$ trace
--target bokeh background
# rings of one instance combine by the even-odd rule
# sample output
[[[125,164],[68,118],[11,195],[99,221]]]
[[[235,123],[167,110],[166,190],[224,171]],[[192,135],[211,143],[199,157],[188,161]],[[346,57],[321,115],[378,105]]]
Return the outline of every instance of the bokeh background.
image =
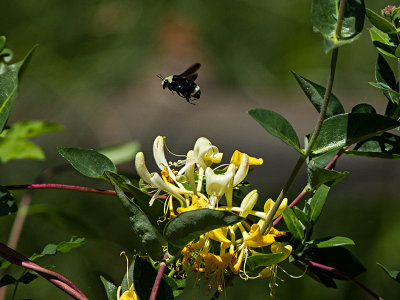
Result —
[[[56,146],[66,146],[98,149],[105,146],[136,140],[147,157],[150,169],[156,170],[151,157],[153,140],[158,135],[166,136],[167,143],[172,152],[185,154],[199,136],[206,136],[224,152],[226,162],[235,148],[264,160],[264,165],[255,169],[248,177],[264,198],[276,197],[297,158],[297,153],[278,140],[268,135],[247,113],[250,108],[262,107],[277,111],[288,119],[297,130],[299,137],[308,134],[316,121],[317,114],[300,89],[290,72],[292,70],[322,85],[326,82],[330,56],[323,53],[321,36],[313,31],[310,19],[310,1],[225,1],[170,1],[118,0],[74,1],[27,0],[0,2],[0,34],[7,36],[7,47],[13,49],[18,60],[35,44],[39,46],[21,85],[20,94],[13,108],[9,123],[24,120],[51,120],[64,125],[66,130],[34,139],[46,151],[46,161],[14,161],[1,165],[0,185],[31,183],[45,169],[66,163],[57,153]],[[86,237],[86,245],[67,254],[44,259],[40,263],[44,266],[56,265],[55,270],[72,280],[92,299],[106,299],[99,275],[104,275],[113,282],[119,283],[125,271],[125,260],[118,255],[123,250],[131,254],[137,243],[124,211],[116,197],[51,190],[34,192],[32,209],[23,230],[18,250],[27,255],[40,251],[47,243],[68,240],[73,235]],[[354,251],[369,270],[358,278],[385,299],[399,299],[400,286],[386,276],[375,262],[379,262],[391,269],[400,269],[400,210],[399,193],[400,161],[342,156],[336,169],[350,171],[350,175],[332,190],[314,237],[333,235],[348,236],[357,243]],[[358,102],[373,104],[379,113],[384,113],[386,99],[367,83],[374,80],[374,67],[377,54],[369,39],[368,28],[370,24],[366,21],[364,32],[356,43],[340,48],[338,67],[334,90],[348,112]],[[300,279],[293,279],[281,272],[278,291],[278,299],[367,299],[368,295],[352,283],[341,281],[338,289],[328,289],[306,276]],[[194,62],[202,62],[197,83],[201,86],[202,96],[195,106],[187,104],[182,98],[162,90],[157,74],[167,75],[180,73]],[[269,280],[238,281],[224,293],[224,299],[267,299]],[[16,299],[71,299],[43,279],[38,279],[32,285],[19,287]],[[71,170],[54,176],[46,182],[73,184],[103,188],[111,188],[103,183],[85,178]],[[212,294],[194,286],[193,275],[181,299],[208,299]],[[0,239],[5,243],[13,220],[13,216],[0,219]],[[304,171],[288,194],[290,198],[295,197],[305,183]],[[394,2],[369,0],[365,5],[376,11]],[[134,174],[133,161],[118,167],[127,174]],[[291,274],[300,275],[302,270],[288,269]],[[24,192],[15,192],[16,199],[20,199]]]

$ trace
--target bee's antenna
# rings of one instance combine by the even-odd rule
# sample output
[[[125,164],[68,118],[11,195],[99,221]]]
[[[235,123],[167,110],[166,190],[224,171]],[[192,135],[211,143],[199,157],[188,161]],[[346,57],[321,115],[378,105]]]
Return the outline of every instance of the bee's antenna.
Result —
[[[165,78],[160,74],[155,75],[162,80]]]

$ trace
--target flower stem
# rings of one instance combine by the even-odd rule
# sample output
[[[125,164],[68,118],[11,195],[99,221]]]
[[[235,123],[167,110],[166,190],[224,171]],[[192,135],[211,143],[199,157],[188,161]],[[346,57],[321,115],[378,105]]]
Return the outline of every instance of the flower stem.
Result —
[[[348,147],[346,147],[342,149],[338,151],[338,152],[332,159],[325,167],[324,169],[330,169],[332,168],[334,164],[338,159],[344,152]],[[300,193],[289,205],[290,208],[297,204],[298,201],[307,193],[306,189],[303,189]],[[281,214],[279,217],[274,220],[273,225],[274,226],[276,226],[281,220],[283,218]]]
[[[24,256],[16,251],[8,247],[4,244],[0,242],[0,256],[13,264],[21,266],[21,267],[35,271],[41,276],[46,279],[59,288],[71,296],[75,299],[82,300],[88,300],[85,294],[73,283],[69,280],[63,276],[53,271],[44,268],[34,263]]]
[[[313,261],[302,259],[304,258],[297,258],[301,261],[310,266],[330,272],[345,278],[353,282],[363,289],[365,291],[374,298],[379,300],[383,300],[383,298],[379,296],[372,291],[359,281],[353,277],[333,267],[327,266]]]
[[[285,184],[268,215],[261,229],[262,233],[268,232],[272,224],[272,220],[281,203],[285,197],[294,179],[297,175],[302,165],[306,159],[311,153],[312,146],[313,146],[319,134],[322,127],[322,124],[325,118],[328,105],[332,90],[336,68],[337,62],[338,52],[338,48],[334,48],[332,52],[331,58],[330,69],[327,85],[322,103],[318,120],[311,138],[302,156],[298,160],[289,178]],[[336,26],[335,35],[338,39],[341,35],[342,22],[343,22],[346,0],[340,0],[338,19]]]
[[[54,189],[71,190],[84,192],[88,192],[101,194],[112,195],[116,195],[116,192],[113,190],[107,190],[91,188],[79,186],[60,184],[28,184],[26,185],[8,185],[3,187],[7,189],[8,190],[20,190],[41,189]]]
[[[162,261],[159,266],[156,278],[154,283],[153,286],[149,300],[155,300],[157,295],[158,290],[162,280],[162,277],[164,273],[166,266],[166,262],[165,262],[168,258],[168,253],[165,253],[165,254]]]

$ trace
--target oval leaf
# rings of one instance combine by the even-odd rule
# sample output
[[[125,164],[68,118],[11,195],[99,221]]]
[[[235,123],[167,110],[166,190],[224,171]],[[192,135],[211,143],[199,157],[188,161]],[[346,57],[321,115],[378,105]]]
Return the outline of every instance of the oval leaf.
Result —
[[[307,191],[313,190],[319,187],[320,185],[325,184],[331,186],[339,182],[345,178],[349,173],[345,172],[342,173],[334,170],[326,169],[320,166],[311,159],[307,165],[308,183]]]
[[[358,143],[353,150],[346,150],[344,154],[355,156],[375,157],[379,158],[396,159],[400,159],[400,137],[396,135],[389,133],[383,133],[382,135],[374,137],[365,141]]]
[[[284,211],[283,211],[282,215],[286,225],[289,231],[290,231],[294,238],[301,241],[303,239],[304,233],[304,227],[293,211],[288,205]]]
[[[373,11],[367,8],[366,9],[366,15],[371,23],[377,28],[383,32],[386,33],[390,34],[392,33],[396,33],[396,29],[392,23],[391,23],[384,18],[377,14]]]
[[[312,0],[312,21],[314,28],[322,34],[325,40],[325,53],[333,49],[352,42],[357,35],[362,31],[365,17],[365,6],[363,0],[347,0],[344,15],[340,36],[335,36],[336,27],[338,15],[337,16],[339,1],[335,0]]]
[[[374,46],[376,47],[378,51],[387,56],[392,57],[396,57],[395,53],[397,46],[394,42],[394,40],[387,34],[383,32],[375,27],[373,27],[368,30],[370,30],[370,34],[371,40]]]
[[[37,46],[34,46],[23,60],[17,63],[10,65],[0,64],[0,131],[2,131],[10,114],[11,108],[17,96],[19,82],[26,68],[30,61]]]
[[[399,283],[400,283],[400,271],[390,271],[385,267],[381,264],[379,263],[377,263],[385,272],[389,277],[393,279]]]
[[[129,213],[129,219],[132,224],[133,229],[142,242],[142,244],[148,254],[153,260],[157,261],[162,259],[164,254],[163,249],[165,242],[163,238],[153,226],[147,217],[139,207],[129,199],[113,180],[111,178],[111,182],[114,187],[116,192],[122,203]]]
[[[314,223],[317,221],[321,213],[325,203],[330,187],[326,185],[321,185],[315,192],[312,198],[310,199],[309,204],[309,220]]]
[[[94,150],[90,149],[72,148],[62,147],[58,147],[58,151],[65,159],[69,161],[72,166],[79,172],[84,175],[93,178],[102,178],[104,172],[107,171],[116,172],[116,168],[110,159]]]
[[[197,210],[189,211],[179,215],[168,223],[164,231],[164,235],[168,241],[168,242],[177,247],[182,248],[191,241],[196,239],[201,235],[209,231],[222,227],[232,225],[243,220],[243,218],[233,213],[226,211],[220,211],[209,209],[201,209]]]
[[[262,127],[272,135],[280,139],[285,143],[292,147],[301,153],[300,145],[298,137],[295,131],[289,122],[283,117],[277,113],[266,109],[253,109],[248,112]]]
[[[278,263],[284,258],[286,254],[282,252],[283,253],[271,253],[265,254],[253,255],[247,258],[246,265],[246,271],[253,272],[259,272],[264,268]]]
[[[117,288],[113,283],[108,281],[102,276],[100,276],[100,278],[104,286],[106,292],[107,298],[109,300],[117,300]]]
[[[349,238],[345,237],[341,237],[337,236],[326,240],[316,242],[315,245],[318,248],[325,248],[342,246],[349,245],[355,245],[354,241]]]
[[[394,128],[400,126],[400,123],[390,118],[375,114],[347,114],[337,115],[327,119],[323,122],[321,130],[312,148],[312,154],[319,154],[340,149],[344,147],[358,142],[379,134],[383,132]]]
[[[302,89],[305,94],[311,102],[319,113],[322,105],[325,92],[325,88],[297,74],[292,71],[292,73]],[[345,113],[343,106],[335,95],[331,94],[328,104],[326,115],[328,117],[339,114]]]

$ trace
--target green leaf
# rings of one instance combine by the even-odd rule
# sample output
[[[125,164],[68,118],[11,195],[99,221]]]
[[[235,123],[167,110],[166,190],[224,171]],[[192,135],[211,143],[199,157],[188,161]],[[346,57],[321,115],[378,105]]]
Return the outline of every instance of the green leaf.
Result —
[[[50,255],[55,255],[59,253],[67,253],[73,249],[79,247],[80,247],[85,243],[85,239],[76,236],[72,236],[70,240],[71,241],[63,241],[57,244],[49,244],[45,246],[41,253],[37,254],[33,254],[30,258],[32,261],[45,256]]]
[[[325,184],[331,186],[339,182],[345,178],[349,173],[347,172],[339,172],[334,170],[326,169],[322,167],[317,164],[312,160],[310,160],[307,165],[308,182],[307,191],[313,190],[319,187],[320,185]]]
[[[379,263],[377,263],[385,272],[389,277],[393,279],[399,283],[400,283],[400,271],[390,271],[385,267],[381,264]]]
[[[127,210],[130,215],[129,219],[132,224],[132,228],[137,235],[142,241],[143,246],[151,258],[156,261],[161,260],[164,254],[163,251],[163,245],[167,245],[161,235],[153,226],[147,217],[141,209],[127,197],[124,193],[114,181],[113,179],[109,177],[122,204]]]
[[[182,248],[191,241],[196,239],[204,233],[222,227],[232,225],[243,220],[243,218],[233,213],[226,211],[219,211],[211,209],[199,209],[196,210],[185,212],[179,215],[168,223],[164,230],[164,235],[168,241],[168,242],[177,247]]]
[[[395,37],[394,35],[389,35],[374,27],[373,27],[369,29],[371,39],[374,45],[380,53],[390,57],[396,57],[395,52],[397,47]]]
[[[313,241],[311,246],[313,247],[320,248],[325,248],[342,246],[349,245],[355,245],[354,241],[349,238],[336,236],[336,237],[320,239],[316,240]]]
[[[57,131],[63,130],[64,128],[63,126],[58,124],[54,122],[44,121],[27,121],[23,122],[14,123],[11,128],[7,132],[7,138],[14,138],[25,139],[52,132]]]
[[[111,180],[121,189],[129,193],[133,198],[134,203],[144,212],[147,217],[154,227],[158,230],[160,234],[163,234],[164,227],[166,226],[166,222],[159,222],[160,217],[164,216],[164,201],[156,198],[152,206],[148,205],[152,197],[143,192],[131,184],[126,181],[121,175],[114,173],[108,172],[104,172],[107,179]]]
[[[375,157],[379,158],[396,159],[400,159],[400,137],[396,135],[389,133],[383,133],[383,134],[371,138],[365,141],[358,143],[353,150],[346,150],[344,153],[348,155],[355,156]]]
[[[336,247],[324,248],[309,248],[304,251],[303,258],[314,261],[321,264],[331,267],[335,268],[353,277],[355,277],[366,271],[365,267],[364,267],[353,253],[349,250],[341,246]],[[346,280],[342,276],[332,274],[332,277],[337,279]]]
[[[313,0],[311,12],[312,14],[312,22],[315,29],[321,33],[325,41],[325,53],[333,49],[352,42],[357,35],[362,31],[365,17],[365,8],[363,0],[348,0],[346,3],[343,22],[340,36],[335,35],[338,13],[338,7],[339,1],[335,0]]]
[[[140,299],[149,299],[152,289],[157,273],[151,265],[151,264],[137,256],[135,260],[133,281],[136,292]],[[156,300],[170,300],[174,299],[173,293],[170,287],[164,279],[162,279],[159,289],[157,293]]]
[[[282,252],[283,253],[275,253],[261,254],[253,255],[248,257],[246,263],[246,271],[253,272],[259,272],[266,267],[279,263],[285,256],[286,254]]]
[[[303,239],[304,235],[304,227],[293,211],[288,205],[284,211],[283,211],[282,215],[288,229],[291,233],[294,238],[301,241]]]
[[[116,168],[110,159],[94,150],[77,148],[58,147],[58,151],[65,159],[69,161],[72,166],[79,172],[84,175],[88,177],[95,178],[102,178],[105,171],[116,172]]]
[[[17,204],[15,202],[14,198],[8,190],[1,186],[0,187],[0,216],[3,216],[10,215],[18,210]]]
[[[4,139],[0,139],[0,158],[1,162],[5,163],[11,160],[24,159],[31,159],[42,160],[46,158],[41,148],[36,145],[28,140],[24,139],[10,139],[6,138]]]
[[[392,23],[391,23],[384,18],[377,14],[373,11],[367,8],[366,9],[366,15],[371,23],[377,28],[381,31],[385,33],[391,34],[395,34],[396,33],[396,29]]]
[[[133,161],[136,154],[139,151],[140,147],[140,143],[134,141],[121,144],[106,147],[98,150],[98,152],[106,156],[116,165],[117,165],[131,161]]]
[[[305,94],[319,113],[322,105],[325,92],[325,88],[297,74],[292,71],[292,73],[302,89]],[[335,115],[345,113],[344,109],[342,105],[338,99],[334,94],[331,94],[329,100],[326,115],[328,117]]]
[[[23,61],[10,65],[8,65],[1,63],[0,66],[0,132],[2,131],[10,114],[11,108],[17,96],[19,82],[36,48],[37,47],[33,47]]]
[[[315,267],[309,266],[308,267],[306,273],[309,276],[313,279],[317,281],[325,286],[329,288],[337,288],[337,286],[335,282],[332,277],[332,273],[327,272]]]
[[[100,276],[100,278],[104,286],[106,292],[107,298],[109,300],[117,300],[117,288],[113,283],[108,281],[102,276]]]
[[[164,274],[163,278],[167,284],[168,284],[171,289],[173,293],[173,296],[176,297],[182,294],[186,285],[186,279],[177,279],[170,277],[169,277]]]
[[[400,58],[400,46],[397,46],[396,50],[395,51],[395,56],[398,58]]]
[[[400,123],[390,118],[375,114],[347,114],[337,115],[327,119],[323,122],[321,130],[312,148],[312,152],[314,155],[340,149],[347,146],[369,138],[396,127],[400,126]]]
[[[291,125],[287,120],[277,113],[266,109],[253,109],[248,112],[264,129],[272,135],[282,140],[282,141],[301,153],[300,145],[298,137],[295,131]]]
[[[376,114],[376,110],[375,109],[372,105],[365,103],[360,103],[353,107],[351,113],[359,113],[372,114]]]
[[[308,201],[310,206],[309,216],[309,220],[313,223],[316,223],[321,213],[323,208],[330,188],[326,185],[321,185],[315,192],[312,198]]]
[[[396,79],[394,74],[391,68],[385,59],[382,55],[378,53],[378,57],[377,62],[375,68],[375,78],[378,83],[383,83],[387,85],[390,89],[396,90],[398,87],[396,83]]]
[[[297,218],[298,218],[305,228],[307,228],[310,224],[307,215],[301,209],[296,206],[295,206],[292,208]]]

